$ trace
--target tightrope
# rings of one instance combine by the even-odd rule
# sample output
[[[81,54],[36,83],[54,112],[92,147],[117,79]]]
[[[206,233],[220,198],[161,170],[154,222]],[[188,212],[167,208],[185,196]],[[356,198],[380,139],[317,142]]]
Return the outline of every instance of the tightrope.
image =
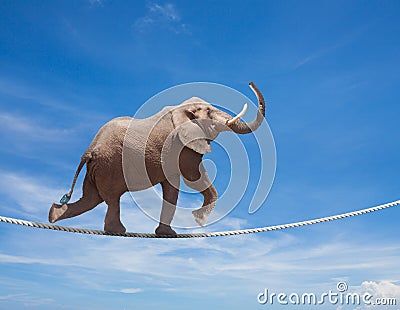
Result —
[[[166,235],[158,235],[151,233],[137,233],[133,232],[119,233],[111,233],[100,230],[94,230],[88,229],[54,225],[17,219],[1,216],[0,217],[0,222],[8,223],[18,225],[44,229],[76,233],[84,234],[113,236],[137,238],[201,238],[225,236],[239,235],[257,233],[273,231],[312,225],[319,223],[333,221],[345,218],[352,217],[377,211],[400,205],[400,200],[364,209],[341,214],[314,219],[278,225],[255,228],[248,229],[227,231],[204,233],[177,234],[176,236]]]

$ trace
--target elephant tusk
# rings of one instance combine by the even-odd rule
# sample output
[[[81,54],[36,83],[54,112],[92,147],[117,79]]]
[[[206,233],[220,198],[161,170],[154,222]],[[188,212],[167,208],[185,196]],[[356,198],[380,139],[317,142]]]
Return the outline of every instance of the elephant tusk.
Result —
[[[226,125],[229,126],[235,123],[241,119],[243,117],[247,110],[248,105],[245,103],[241,112],[237,115],[231,119],[226,122]]]

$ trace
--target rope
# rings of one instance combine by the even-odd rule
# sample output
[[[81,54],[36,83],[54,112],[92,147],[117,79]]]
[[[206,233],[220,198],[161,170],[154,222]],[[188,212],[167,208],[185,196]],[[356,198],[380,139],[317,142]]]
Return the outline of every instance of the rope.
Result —
[[[264,227],[240,230],[227,231],[204,233],[177,234],[176,236],[166,235],[158,235],[150,233],[136,233],[132,232],[122,233],[111,233],[100,230],[94,230],[62,226],[48,224],[23,220],[0,216],[0,222],[32,227],[37,228],[76,233],[84,234],[113,236],[137,238],[200,238],[239,235],[272,231],[298,227],[311,225],[319,223],[332,221],[356,216],[381,210],[400,205],[400,200],[399,200],[369,208],[341,214],[314,219],[304,221]]]

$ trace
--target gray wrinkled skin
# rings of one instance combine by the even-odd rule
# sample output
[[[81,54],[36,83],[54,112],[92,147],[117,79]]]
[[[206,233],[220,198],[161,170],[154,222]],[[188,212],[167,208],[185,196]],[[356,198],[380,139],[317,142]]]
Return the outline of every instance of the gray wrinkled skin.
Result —
[[[216,204],[218,194],[202,164],[202,156],[211,151],[210,142],[216,138],[220,132],[231,131],[241,134],[248,133],[258,128],[263,120],[265,112],[264,98],[252,82],[251,84],[260,102],[257,117],[252,123],[237,122],[229,126],[225,125],[232,117],[199,98],[193,97],[176,106],[167,106],[158,113],[146,119],[134,119],[130,117],[118,117],[105,124],[99,131],[82,157],[73,182],[72,191],[81,168],[86,164],[87,170],[83,185],[83,195],[78,201],[61,205],[54,203],[49,212],[49,219],[51,223],[76,216],[94,208],[103,201],[108,205],[104,223],[104,230],[113,233],[122,233],[126,231],[120,219],[120,198],[125,192],[142,190],[161,183],[163,194],[163,201],[159,224],[155,233],[162,235],[172,235],[177,234],[170,227],[176,208],[181,176],[187,186],[201,193],[204,198],[202,207],[192,212],[195,220],[201,226],[205,225],[209,216]]]

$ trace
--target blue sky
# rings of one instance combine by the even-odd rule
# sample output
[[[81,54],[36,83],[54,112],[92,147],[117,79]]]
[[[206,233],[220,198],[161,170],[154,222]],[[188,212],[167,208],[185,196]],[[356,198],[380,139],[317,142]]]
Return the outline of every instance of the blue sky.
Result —
[[[68,188],[80,157],[101,125],[114,117],[134,114],[144,102],[164,89],[180,84],[198,81],[220,83],[236,89],[255,101],[247,82],[255,81],[267,100],[267,120],[274,136],[277,154],[277,167],[274,185],[263,208],[249,216],[246,205],[239,206],[224,219],[205,229],[213,231],[271,225],[341,213],[399,199],[400,187],[398,179],[400,94],[400,3],[395,1],[142,1],[81,0],[77,1],[1,1],[0,8],[0,209],[1,215],[46,222],[48,209]],[[377,296],[396,296],[400,304],[400,277],[399,208],[392,208],[381,212],[335,222],[284,231],[246,236],[192,240],[136,240],[75,235],[0,224],[0,309],[133,309],[196,309],[211,308],[252,309],[289,307],[258,305],[256,297],[265,287],[275,292],[323,292],[334,289],[338,281],[346,281],[353,291],[370,290]],[[137,209],[127,195],[123,197],[122,219],[129,231],[153,231],[157,224]],[[106,208],[100,206],[91,212],[61,224],[100,229]],[[197,203],[199,198],[195,196],[186,203]],[[155,203],[144,193],[141,199]]]

